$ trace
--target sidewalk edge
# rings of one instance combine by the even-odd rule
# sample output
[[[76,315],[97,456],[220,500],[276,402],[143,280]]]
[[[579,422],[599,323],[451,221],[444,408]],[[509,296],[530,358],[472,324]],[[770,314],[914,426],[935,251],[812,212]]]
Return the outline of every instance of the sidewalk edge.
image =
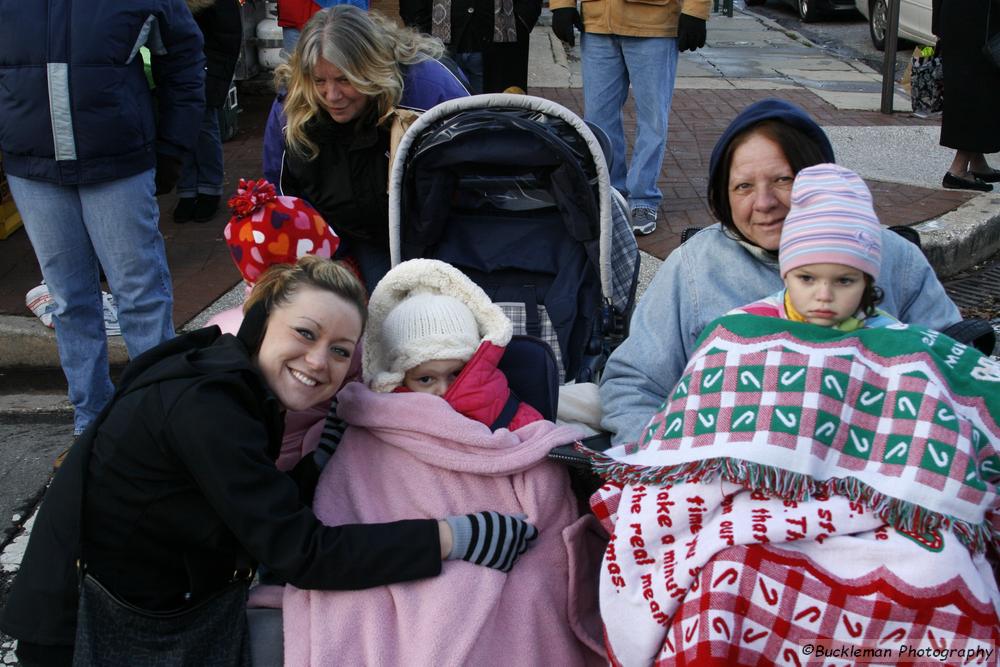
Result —
[[[60,368],[60,363],[54,331],[46,327],[36,318],[32,316],[0,315],[0,369],[37,368]],[[119,335],[108,339],[109,360],[111,364],[123,364],[127,362],[128,356],[123,340]]]
[[[913,227],[920,233],[924,252],[939,278],[944,280],[970,268],[1000,251],[1000,196],[991,193],[977,196],[956,209],[947,213],[936,220],[918,224]]]

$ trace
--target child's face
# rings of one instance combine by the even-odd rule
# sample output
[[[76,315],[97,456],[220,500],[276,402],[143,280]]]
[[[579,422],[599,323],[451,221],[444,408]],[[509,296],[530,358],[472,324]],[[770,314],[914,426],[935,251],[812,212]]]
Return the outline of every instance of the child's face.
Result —
[[[863,272],[854,268],[838,264],[823,263],[806,265],[792,270],[786,274],[784,281],[792,305],[808,322],[828,327],[836,326],[855,314],[859,307],[865,290],[865,277]]]
[[[404,385],[413,392],[428,393],[438,396],[443,396],[465,366],[466,362],[453,359],[447,360],[434,360],[428,361],[406,372],[404,378]]]

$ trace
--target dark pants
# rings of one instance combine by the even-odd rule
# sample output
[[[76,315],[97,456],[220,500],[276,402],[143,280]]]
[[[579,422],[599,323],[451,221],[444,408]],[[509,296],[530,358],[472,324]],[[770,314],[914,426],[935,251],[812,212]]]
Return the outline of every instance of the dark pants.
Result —
[[[283,646],[283,630],[282,613],[281,609],[261,608],[252,608],[247,610],[247,617],[250,636],[252,667],[281,667],[284,661]]]
[[[387,245],[362,241],[353,240],[349,242],[348,254],[355,258],[364,278],[365,287],[370,295],[381,278],[389,271],[391,264],[389,251]]]
[[[58,646],[38,644],[23,641],[19,641],[16,653],[19,663],[23,667],[71,667],[73,660],[73,646],[57,645]]]
[[[509,87],[516,86],[528,91],[527,77],[529,48],[529,32],[518,22],[518,42],[494,43],[487,46],[483,53],[483,93],[502,92]]]

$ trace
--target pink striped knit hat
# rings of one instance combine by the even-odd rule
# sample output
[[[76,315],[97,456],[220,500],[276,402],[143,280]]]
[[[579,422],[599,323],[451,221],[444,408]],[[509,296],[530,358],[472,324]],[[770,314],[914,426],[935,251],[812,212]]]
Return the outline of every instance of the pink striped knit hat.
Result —
[[[783,224],[779,249],[780,273],[783,279],[789,271],[805,265],[821,263],[841,264],[858,269],[875,279],[879,277],[881,261],[881,226],[874,211],[870,191],[864,182],[856,173],[834,164],[820,164],[801,170],[796,177],[792,189],[790,210]]]

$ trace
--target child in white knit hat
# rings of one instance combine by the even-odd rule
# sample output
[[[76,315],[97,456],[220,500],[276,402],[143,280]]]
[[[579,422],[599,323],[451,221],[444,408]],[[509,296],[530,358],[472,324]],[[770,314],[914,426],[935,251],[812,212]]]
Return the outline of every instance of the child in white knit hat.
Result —
[[[452,296],[428,292],[420,292],[408,297],[390,311],[383,324],[380,334],[389,358],[389,370],[404,371],[402,385],[412,391],[443,396],[482,343],[477,321],[469,307]]]
[[[365,334],[363,368],[365,381],[377,392],[408,391],[434,394],[443,398],[460,413],[494,428],[515,429],[543,418],[528,404],[510,405],[514,401],[504,376],[497,366],[512,335],[513,325],[500,308],[491,302],[483,290],[457,269],[438,260],[418,259],[402,263],[387,274],[372,293],[369,305],[369,325]]]
[[[793,183],[790,209],[782,228],[779,250],[779,271],[786,287],[778,293],[732,311],[781,318],[849,331],[865,327],[880,327],[896,322],[895,318],[876,307],[882,293],[875,285],[881,266],[881,226],[874,211],[870,192],[864,182],[856,173],[834,164],[820,164],[801,170]]]

